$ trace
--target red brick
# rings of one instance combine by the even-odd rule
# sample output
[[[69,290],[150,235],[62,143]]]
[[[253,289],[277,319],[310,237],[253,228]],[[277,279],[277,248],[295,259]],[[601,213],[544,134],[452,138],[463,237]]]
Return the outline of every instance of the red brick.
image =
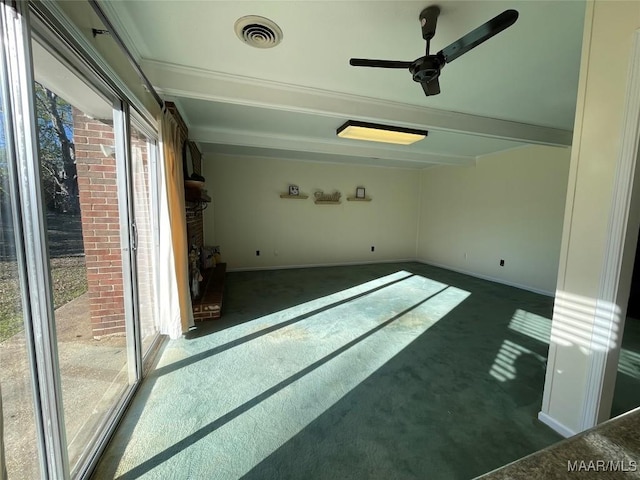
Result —
[[[90,172],[115,172],[116,167],[115,166],[100,164],[102,165],[93,165],[89,167]]]
[[[92,132],[99,132],[106,131],[108,132],[113,131],[113,127],[110,126],[100,122],[92,122],[87,125],[87,129],[91,131]]]
[[[122,274],[122,259],[120,248],[116,169],[116,162],[114,157],[104,157],[101,145],[113,146],[113,128],[107,124],[91,119],[78,110],[74,108],[74,141],[76,145],[76,154],[79,184],[85,255],[90,304],[91,319],[94,337],[124,333],[124,308]]]

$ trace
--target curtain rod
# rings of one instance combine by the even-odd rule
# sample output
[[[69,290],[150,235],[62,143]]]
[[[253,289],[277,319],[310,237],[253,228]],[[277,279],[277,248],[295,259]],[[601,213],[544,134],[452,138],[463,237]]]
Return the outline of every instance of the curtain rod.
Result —
[[[159,105],[161,109],[164,107],[164,103],[151,83],[116,30],[96,0],[88,0],[93,9],[103,23],[107,28],[110,34],[124,53],[136,72],[142,80],[147,88]]]

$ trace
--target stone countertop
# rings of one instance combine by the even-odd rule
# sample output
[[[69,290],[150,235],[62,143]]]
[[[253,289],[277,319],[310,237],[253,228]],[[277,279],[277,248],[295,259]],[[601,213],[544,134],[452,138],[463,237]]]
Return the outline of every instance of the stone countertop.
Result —
[[[640,407],[629,412],[551,446],[479,477],[483,480],[530,479],[565,479],[569,478],[584,479],[640,479]]]

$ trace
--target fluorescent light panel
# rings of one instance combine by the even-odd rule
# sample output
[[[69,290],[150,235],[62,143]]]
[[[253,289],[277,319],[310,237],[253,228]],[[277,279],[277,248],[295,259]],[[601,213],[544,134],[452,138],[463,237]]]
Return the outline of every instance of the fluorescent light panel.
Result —
[[[406,145],[412,144],[423,139],[428,135],[427,131],[375,124],[349,120],[337,130],[337,135],[342,138],[346,138],[387,143]]]

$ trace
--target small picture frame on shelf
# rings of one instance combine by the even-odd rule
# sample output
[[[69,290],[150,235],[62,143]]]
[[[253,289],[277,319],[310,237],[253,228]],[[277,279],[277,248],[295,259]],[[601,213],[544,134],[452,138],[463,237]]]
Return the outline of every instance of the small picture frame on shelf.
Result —
[[[289,185],[288,190],[288,194],[291,196],[298,196],[299,194],[299,187],[296,185]]]
[[[357,187],[356,189],[356,193],[355,198],[360,199],[364,199],[365,197],[365,188],[363,187]]]

